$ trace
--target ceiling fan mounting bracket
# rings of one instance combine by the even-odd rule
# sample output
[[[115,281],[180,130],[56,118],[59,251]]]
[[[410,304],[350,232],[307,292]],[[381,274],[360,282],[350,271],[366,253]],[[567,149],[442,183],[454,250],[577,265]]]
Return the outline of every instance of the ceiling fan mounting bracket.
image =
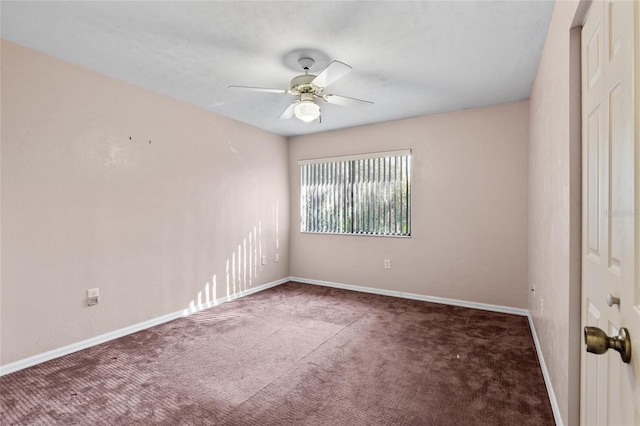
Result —
[[[315,62],[312,58],[307,57],[303,57],[298,60],[298,62],[303,70],[307,71],[311,69],[313,66]]]
[[[317,49],[311,48],[298,48],[285,53],[282,57],[282,62],[291,70],[295,72],[299,72],[304,69],[305,65],[301,64],[301,60],[306,64],[305,59],[312,59],[313,61],[309,69],[317,70],[326,68],[331,61],[327,54]]]

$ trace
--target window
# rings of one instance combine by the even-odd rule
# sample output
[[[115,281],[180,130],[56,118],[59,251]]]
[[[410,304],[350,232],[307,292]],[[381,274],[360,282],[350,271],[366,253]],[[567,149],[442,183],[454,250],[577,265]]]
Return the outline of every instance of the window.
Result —
[[[411,150],[367,154],[354,156],[300,161],[301,185],[301,232],[393,236],[410,236],[410,168]]]

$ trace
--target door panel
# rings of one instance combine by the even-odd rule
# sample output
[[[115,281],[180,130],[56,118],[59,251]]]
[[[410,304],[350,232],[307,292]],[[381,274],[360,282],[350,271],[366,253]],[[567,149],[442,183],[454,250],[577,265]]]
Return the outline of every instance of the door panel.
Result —
[[[610,336],[617,336],[621,327],[627,328],[632,339],[632,358],[629,364],[623,363],[619,354],[611,349],[601,356],[583,352],[581,360],[581,423],[591,425],[640,425],[640,387],[637,382],[640,371],[640,316],[639,251],[640,233],[638,185],[640,181],[640,157],[638,142],[638,118],[640,77],[638,73],[638,51],[640,47],[640,36],[636,27],[640,21],[640,7],[637,1],[608,1],[596,0],[592,4],[582,30],[583,203],[582,240],[582,325],[599,327]],[[621,298],[619,304],[607,305],[608,294]]]
[[[599,191],[600,183],[600,167],[599,163],[600,157],[599,148],[601,144],[602,134],[602,122],[601,109],[598,103],[590,113],[587,120],[587,128],[584,136],[587,141],[587,164],[585,168],[585,173],[587,177],[587,192],[586,196],[587,212],[587,217],[586,238],[588,242],[587,253],[591,261],[598,262],[600,258],[600,237],[599,233],[600,213]]]
[[[618,81],[609,93],[609,140],[609,162],[608,166],[609,172],[609,200],[607,219],[608,233],[609,237],[608,258],[609,270],[619,276],[621,272],[622,242],[624,227],[622,221],[618,220],[613,213],[623,211],[625,206],[624,181],[623,171],[619,166],[624,162],[624,143],[619,143],[624,123],[622,123],[624,115],[623,107],[625,103],[623,85]]]

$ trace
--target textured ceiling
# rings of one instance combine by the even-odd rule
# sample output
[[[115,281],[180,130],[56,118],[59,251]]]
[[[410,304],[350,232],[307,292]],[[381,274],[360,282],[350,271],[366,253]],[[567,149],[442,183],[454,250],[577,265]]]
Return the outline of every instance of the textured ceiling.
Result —
[[[290,1],[110,2],[2,2],[0,6],[2,38],[281,135],[290,136],[527,99],[529,95],[548,28],[553,1]],[[306,51],[314,52],[317,63],[311,71],[317,73],[332,60],[342,61],[354,67],[350,73],[327,88],[325,92],[374,101],[374,105],[352,108],[322,103],[322,123],[304,123],[296,119],[278,120],[278,116],[295,98],[291,95],[248,92],[226,88],[231,84],[289,89],[289,79],[300,73],[295,68],[297,56]]]

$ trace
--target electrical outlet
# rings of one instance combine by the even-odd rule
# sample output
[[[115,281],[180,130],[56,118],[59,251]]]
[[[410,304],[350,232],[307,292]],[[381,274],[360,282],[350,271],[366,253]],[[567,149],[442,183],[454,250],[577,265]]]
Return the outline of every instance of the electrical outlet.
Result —
[[[261,260],[261,264],[264,265],[268,264],[267,263],[267,256],[262,256]]]
[[[384,268],[387,269],[391,269],[391,266],[390,259],[384,259]]]
[[[275,262],[278,263],[280,258],[279,253],[276,253],[275,256]]]
[[[88,306],[92,306],[98,304],[99,300],[99,290],[98,288],[94,288],[92,289],[88,289],[87,292],[87,304]]]

